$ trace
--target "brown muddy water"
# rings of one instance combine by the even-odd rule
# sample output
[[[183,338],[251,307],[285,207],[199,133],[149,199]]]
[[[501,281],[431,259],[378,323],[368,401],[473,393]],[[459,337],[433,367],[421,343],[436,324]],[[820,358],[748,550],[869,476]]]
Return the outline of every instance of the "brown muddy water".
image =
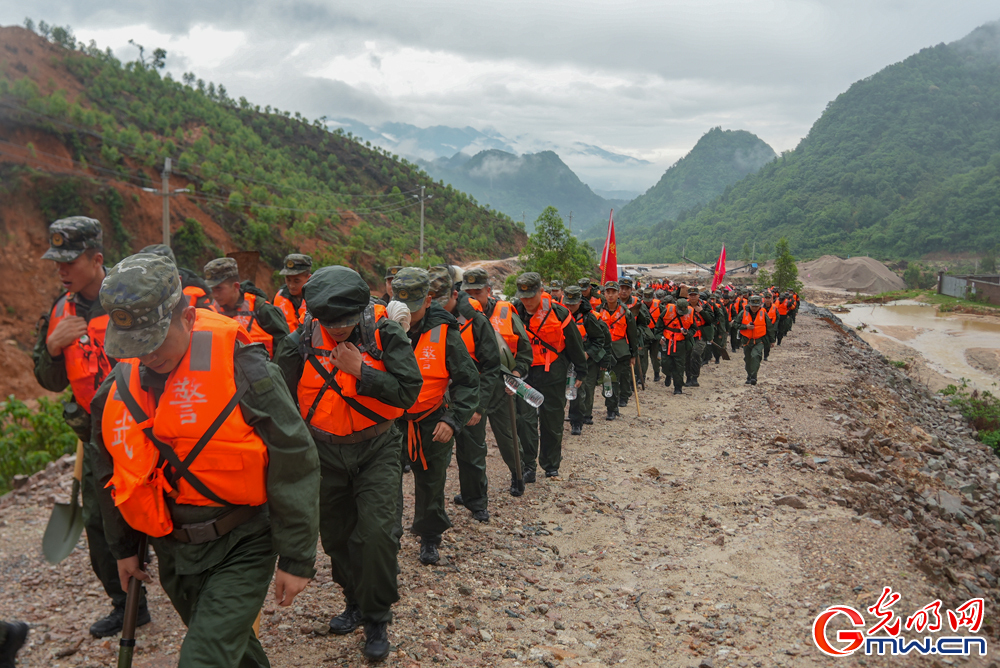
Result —
[[[837,313],[845,324],[855,327],[864,324],[868,332],[874,332],[914,349],[923,355],[932,369],[958,382],[964,378],[971,387],[996,393],[1000,382],[996,368],[989,372],[970,365],[966,355],[966,350],[1000,350],[1000,322],[985,317],[960,314],[939,314],[934,306],[911,301],[901,301],[885,305],[848,305],[849,313]]]

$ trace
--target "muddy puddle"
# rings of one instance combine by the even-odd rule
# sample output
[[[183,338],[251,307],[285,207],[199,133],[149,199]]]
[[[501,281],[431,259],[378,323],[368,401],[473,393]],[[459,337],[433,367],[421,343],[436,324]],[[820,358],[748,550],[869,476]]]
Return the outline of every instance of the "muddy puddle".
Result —
[[[891,339],[919,351],[934,370],[956,381],[964,377],[971,386],[996,393],[1000,380],[1000,329],[1000,322],[979,316],[939,314],[933,306],[910,301],[903,301],[885,305],[850,305],[847,313],[837,314],[849,326],[866,325],[866,330]]]

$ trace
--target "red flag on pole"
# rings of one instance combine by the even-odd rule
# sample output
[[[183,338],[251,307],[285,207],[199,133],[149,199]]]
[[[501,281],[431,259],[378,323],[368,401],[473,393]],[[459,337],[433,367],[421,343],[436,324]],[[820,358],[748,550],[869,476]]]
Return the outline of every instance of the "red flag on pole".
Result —
[[[618,281],[618,272],[613,214],[613,208],[610,214],[608,232],[600,261],[601,283],[602,285],[608,281]]]
[[[723,281],[726,273],[726,252],[725,247],[723,244],[721,252],[716,264],[711,287],[711,291],[714,292]]]

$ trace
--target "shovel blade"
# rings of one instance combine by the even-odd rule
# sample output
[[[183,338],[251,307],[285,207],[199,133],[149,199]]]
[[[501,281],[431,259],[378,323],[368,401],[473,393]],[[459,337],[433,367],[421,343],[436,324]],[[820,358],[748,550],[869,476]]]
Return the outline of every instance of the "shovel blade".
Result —
[[[82,509],[76,504],[57,503],[54,507],[43,538],[43,553],[48,562],[56,565],[72,553],[78,542],[84,527]]]

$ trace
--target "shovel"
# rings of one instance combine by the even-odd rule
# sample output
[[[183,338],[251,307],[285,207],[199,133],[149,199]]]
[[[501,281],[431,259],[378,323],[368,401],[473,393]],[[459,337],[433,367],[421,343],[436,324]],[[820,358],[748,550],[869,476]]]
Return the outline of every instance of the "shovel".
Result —
[[[79,500],[84,454],[82,441],[78,441],[72,488],[71,503],[56,503],[51,515],[43,537],[43,554],[49,563],[56,564],[62,561],[74,550],[84,527],[83,515]]]
[[[719,344],[713,340],[711,343],[718,352],[719,352],[723,359],[727,360],[727,361],[731,359],[729,353],[724,346]]]

